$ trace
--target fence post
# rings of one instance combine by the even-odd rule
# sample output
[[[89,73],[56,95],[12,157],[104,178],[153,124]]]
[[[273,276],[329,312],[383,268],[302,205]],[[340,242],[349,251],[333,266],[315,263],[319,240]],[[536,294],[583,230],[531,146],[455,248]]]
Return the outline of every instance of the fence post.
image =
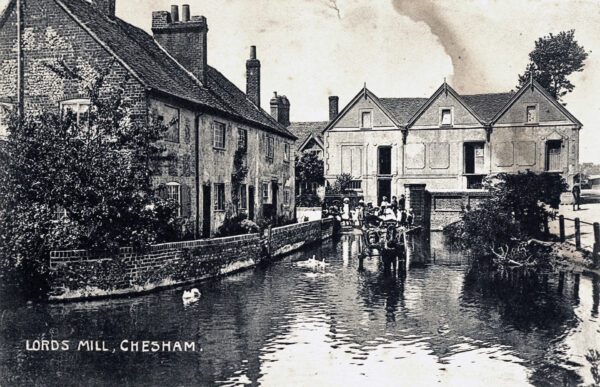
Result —
[[[596,267],[600,266],[600,223],[596,222],[593,224],[594,234],[594,239],[593,258],[594,266]]]
[[[549,216],[547,213],[544,217],[543,222],[543,228],[545,238],[549,238],[548,237],[550,233],[549,228]]]
[[[566,238],[565,237],[565,222],[564,217],[563,215],[559,215],[559,232],[560,242],[565,242]]]
[[[575,234],[576,244],[576,248],[579,249],[581,248],[581,231],[580,220],[578,217],[574,219],[575,225]]]

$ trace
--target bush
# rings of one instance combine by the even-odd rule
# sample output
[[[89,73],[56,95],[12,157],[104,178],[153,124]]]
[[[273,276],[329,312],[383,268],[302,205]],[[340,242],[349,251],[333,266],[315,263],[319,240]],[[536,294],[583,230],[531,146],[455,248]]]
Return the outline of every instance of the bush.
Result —
[[[227,216],[221,226],[220,226],[215,234],[215,237],[223,237],[247,234],[258,233],[260,230],[259,226],[254,222],[248,219],[246,213],[242,213],[231,217]]]
[[[539,174],[528,171],[525,173],[509,174],[504,173],[487,177],[484,181],[484,186],[492,196],[478,208],[464,212],[461,221],[447,227],[444,231],[450,242],[463,248],[473,251],[478,257],[493,257],[497,265],[516,264],[539,265],[543,264],[540,259],[543,253],[538,254],[528,241],[532,239],[543,238],[544,222],[560,204],[560,196],[568,187],[563,178],[556,174],[543,173]]]

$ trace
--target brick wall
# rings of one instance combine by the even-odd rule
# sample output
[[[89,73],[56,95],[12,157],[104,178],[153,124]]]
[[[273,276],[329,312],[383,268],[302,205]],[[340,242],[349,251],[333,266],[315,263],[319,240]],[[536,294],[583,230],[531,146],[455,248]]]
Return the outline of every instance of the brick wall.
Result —
[[[183,284],[220,276],[255,266],[266,257],[265,239],[261,239],[259,233],[232,237],[160,244],[152,246],[148,251],[142,253],[136,252],[131,248],[123,248],[115,255],[104,253],[91,253],[85,250],[53,251],[50,256],[52,300],[62,300],[78,298],[90,298],[138,293],[168,286]],[[271,245],[272,257],[280,256],[307,244],[317,242],[333,236],[333,219],[326,219],[317,221],[298,224],[272,229],[271,236]]]
[[[450,224],[460,220],[463,212],[468,208],[473,209],[483,204],[490,195],[485,191],[434,191],[429,192],[430,224],[431,230],[441,230]]]

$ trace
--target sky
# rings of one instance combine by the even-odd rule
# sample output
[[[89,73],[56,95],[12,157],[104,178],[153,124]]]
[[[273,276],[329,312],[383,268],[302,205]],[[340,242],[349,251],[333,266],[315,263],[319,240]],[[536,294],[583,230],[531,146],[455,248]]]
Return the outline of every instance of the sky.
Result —
[[[290,99],[292,121],[328,120],[328,95],[340,96],[340,109],[365,85],[379,97],[429,97],[445,80],[461,94],[508,91],[516,87],[518,74],[523,72],[535,42],[539,37],[575,28],[575,38],[590,53],[583,72],[570,75],[576,89],[564,98],[568,108],[584,125],[580,139],[581,147],[580,158],[582,162],[600,162],[600,99],[596,93],[600,88],[600,0],[346,0],[117,0],[117,16],[150,32],[152,10],[169,10],[172,4],[190,4],[191,15],[206,15],[208,23],[208,62],[245,91],[245,64],[251,45],[256,45],[258,58],[262,65],[262,85],[261,106],[267,110],[274,90]],[[0,0],[1,9],[9,0]]]

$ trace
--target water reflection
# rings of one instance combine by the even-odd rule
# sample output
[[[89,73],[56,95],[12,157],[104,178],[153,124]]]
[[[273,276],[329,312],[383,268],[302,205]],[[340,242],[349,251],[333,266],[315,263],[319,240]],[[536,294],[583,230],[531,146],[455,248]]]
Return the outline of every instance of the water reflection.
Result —
[[[421,234],[410,239],[408,269],[385,273],[378,258],[358,259],[362,241],[355,235],[344,235],[338,240],[295,254],[279,263],[199,285],[203,298],[186,308],[181,302],[180,288],[132,299],[31,306],[3,305],[0,329],[0,385],[62,385],[66,379],[90,385],[189,385],[208,384],[231,385],[255,384],[272,385],[490,385],[571,385],[594,382],[584,354],[598,345],[600,284],[599,278],[568,273],[524,277],[517,274],[499,276],[466,264],[470,260],[462,252],[446,249],[441,234]],[[106,340],[111,347],[123,340],[192,340],[203,350],[192,353],[159,353],[25,352],[24,340],[35,338]],[[314,256],[329,263],[324,272],[296,267],[293,262]]]

